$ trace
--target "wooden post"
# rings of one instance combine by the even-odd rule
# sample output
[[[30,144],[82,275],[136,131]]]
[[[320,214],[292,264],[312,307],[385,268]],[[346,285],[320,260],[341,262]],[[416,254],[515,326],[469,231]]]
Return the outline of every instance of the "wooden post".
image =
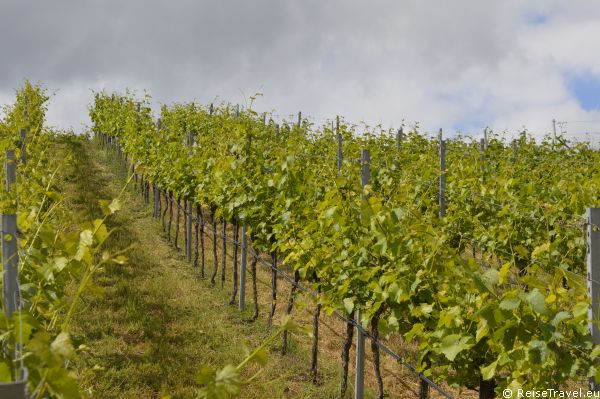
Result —
[[[298,116],[297,127],[299,128],[301,127],[301,123],[302,115],[301,111],[298,112]]]
[[[159,195],[158,189],[156,184],[152,184],[154,197],[153,205],[154,203],[153,210],[154,208],[153,216],[154,218],[158,218],[159,216]]]
[[[495,379],[488,380],[484,380],[480,377],[479,388],[479,399],[493,399],[496,397],[495,393],[496,383]]]
[[[245,283],[246,279],[247,257],[247,226],[243,226],[242,230],[241,245],[241,262],[240,269],[239,292],[239,309],[244,311],[245,307]]]

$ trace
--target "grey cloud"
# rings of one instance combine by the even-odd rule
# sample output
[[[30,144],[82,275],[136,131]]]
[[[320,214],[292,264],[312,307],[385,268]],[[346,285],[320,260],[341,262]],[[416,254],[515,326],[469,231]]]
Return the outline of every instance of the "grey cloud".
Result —
[[[580,113],[560,84],[560,62],[547,67],[548,47],[521,43],[528,38],[542,42],[549,28],[527,26],[532,15],[548,15],[549,21],[565,24],[598,16],[598,12],[583,1],[569,2],[569,7],[556,0],[488,2],[460,0],[450,2],[407,0],[403,1],[315,0],[291,1],[259,0],[252,1],[132,0],[125,1],[59,0],[41,2],[1,0],[0,11],[0,92],[7,93],[25,77],[45,82],[53,89],[59,89],[50,116],[55,123],[78,126],[86,121],[86,105],[90,100],[89,89],[146,89],[160,102],[191,100],[206,102],[218,98],[237,102],[259,90],[265,93],[258,106],[265,110],[275,109],[286,115],[297,111],[323,116],[345,115],[351,119],[398,124],[402,119],[423,121],[427,128],[454,126],[468,120],[489,118],[490,122],[515,129],[514,121],[532,115],[531,125],[542,125],[540,107],[546,107],[548,117],[557,112]],[[559,107],[543,101],[544,97],[558,98]],[[518,96],[517,89],[533,92],[525,96]],[[540,64],[540,68],[527,68],[528,63]]]

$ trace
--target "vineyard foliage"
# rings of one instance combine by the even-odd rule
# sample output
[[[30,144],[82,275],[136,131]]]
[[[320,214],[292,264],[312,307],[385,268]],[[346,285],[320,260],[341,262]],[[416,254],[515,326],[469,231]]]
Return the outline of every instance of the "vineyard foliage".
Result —
[[[70,334],[70,322],[82,293],[91,287],[91,277],[109,262],[125,262],[125,257],[102,251],[102,244],[110,234],[105,224],[105,218],[118,208],[118,202],[103,205],[105,217],[89,222],[74,221],[65,208],[61,191],[68,166],[74,162],[72,154],[63,159],[56,152],[59,134],[63,141],[84,139],[70,134],[57,133],[46,128],[44,124],[48,97],[43,86],[26,82],[17,92],[14,104],[5,106],[0,124],[0,157],[3,165],[6,160],[5,150],[16,150],[17,183],[11,187],[11,192],[7,194],[4,167],[2,171],[3,182],[0,205],[2,214],[17,214],[18,237],[4,237],[5,240],[18,239],[21,309],[10,318],[6,316],[4,302],[0,298],[3,310],[0,320],[0,342],[4,350],[0,351],[0,382],[18,381],[23,378],[21,365],[28,370],[27,378],[28,392],[35,397],[79,398],[81,394],[75,374],[69,365],[74,356],[87,349],[85,344],[74,344]],[[21,129],[27,132],[23,141],[20,135]],[[16,349],[17,357],[12,356]]]
[[[600,174],[596,167],[600,155],[586,144],[569,143],[561,137],[537,142],[525,134],[512,143],[493,135],[482,151],[478,142],[461,138],[446,140],[447,214],[439,217],[438,194],[439,163],[438,142],[414,130],[403,135],[399,146],[395,132],[368,128],[366,132],[341,120],[344,160],[338,172],[336,129],[329,123],[317,128],[306,120],[279,126],[248,108],[241,112],[228,103],[214,108],[182,103],[162,107],[158,126],[154,122],[148,97],[137,99],[132,95],[96,93],[90,112],[94,133],[116,138],[139,172],[160,189],[213,210],[216,216],[250,227],[254,246],[267,252],[276,251],[321,295],[320,300],[328,311],[340,310],[350,314],[360,309],[364,327],[374,317],[385,334],[399,334],[418,345],[422,359],[435,365],[426,371],[456,386],[476,387],[480,380],[495,380],[499,388],[555,386],[578,377],[600,374],[594,363],[600,349],[594,346],[588,328],[588,302],[585,277],[585,208],[599,205]],[[360,149],[371,151],[371,181],[364,189],[361,185]],[[192,154],[188,146],[188,133],[195,135]]]

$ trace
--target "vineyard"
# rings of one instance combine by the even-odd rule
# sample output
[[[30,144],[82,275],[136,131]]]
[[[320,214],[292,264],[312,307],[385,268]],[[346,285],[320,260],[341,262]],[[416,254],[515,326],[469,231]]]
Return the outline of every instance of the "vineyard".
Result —
[[[4,108],[5,116],[0,124],[3,168],[2,213],[3,312],[0,333],[3,346],[0,369],[0,392],[6,398],[21,398],[26,387],[33,397],[77,397],[79,393],[78,381],[65,365],[80,351],[85,350],[85,345],[74,347],[69,334],[73,315],[80,303],[80,296],[88,288],[95,272],[109,262],[120,262],[125,258],[102,250],[102,245],[109,235],[104,222],[118,207],[118,200],[105,205],[106,214],[102,217],[77,224],[71,221],[64,206],[61,185],[64,175],[64,164],[73,162],[72,157],[57,145],[58,134],[44,127],[47,97],[43,88],[26,83],[17,93],[15,103]],[[61,140],[81,140],[66,133]]]
[[[82,327],[73,325],[87,292],[97,290],[94,281],[110,265],[123,266],[131,248],[106,246],[115,232],[109,225],[133,192],[144,207],[152,206],[153,225],[162,231],[161,239],[182,250],[189,268],[206,292],[244,316],[240,323],[257,325],[263,317],[269,334],[258,347],[231,362],[241,362],[237,367],[223,364],[193,365],[198,370],[192,397],[212,398],[243,397],[265,365],[268,350],[281,358],[308,355],[297,366],[305,370],[306,384],[316,387],[311,397],[447,397],[500,397],[503,390],[586,387],[589,377],[600,379],[599,356],[595,310],[591,306],[600,273],[594,266],[599,221],[593,208],[600,206],[600,153],[588,144],[571,142],[560,136],[536,140],[525,133],[512,141],[487,131],[485,139],[430,137],[416,130],[358,127],[338,117],[318,126],[300,114],[293,120],[274,121],[275,116],[230,104],[201,106],[193,103],[164,105],[158,117],[152,114],[149,97],[96,93],[90,111],[92,138],[50,131],[44,125],[47,96],[42,88],[26,82],[0,124],[5,170],[2,205],[3,225],[3,319],[0,330],[4,350],[0,370],[0,382],[37,398],[94,396],[81,381],[81,357],[89,356],[87,343],[72,338]],[[68,150],[84,146],[113,159],[113,173],[122,175],[113,199],[100,202],[98,213],[81,222],[64,203],[68,167],[77,168],[78,157]],[[411,389],[399,385],[404,378],[417,382]],[[15,232],[6,229],[12,216]],[[340,339],[332,345],[335,330]]]

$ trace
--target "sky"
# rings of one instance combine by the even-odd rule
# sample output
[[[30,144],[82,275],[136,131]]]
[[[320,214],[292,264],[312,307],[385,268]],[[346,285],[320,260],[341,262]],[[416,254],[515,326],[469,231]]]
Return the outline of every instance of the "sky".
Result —
[[[127,88],[151,94],[156,110],[161,103],[192,101],[203,104],[225,101],[245,105],[254,93],[261,93],[253,108],[286,116],[300,111],[316,123],[340,115],[352,122],[391,127],[419,125],[423,131],[480,135],[485,127],[512,135],[525,128],[537,136],[552,132],[552,119],[559,121],[557,129],[573,136],[600,133],[600,11],[597,1],[524,0],[520,1],[432,0],[227,0],[215,1],[193,0],[89,0],[65,1],[0,0],[0,103],[11,102],[15,90],[25,78],[44,83],[53,94],[47,120],[54,126],[84,131],[89,123],[87,109],[92,99],[92,90],[121,91]]]

